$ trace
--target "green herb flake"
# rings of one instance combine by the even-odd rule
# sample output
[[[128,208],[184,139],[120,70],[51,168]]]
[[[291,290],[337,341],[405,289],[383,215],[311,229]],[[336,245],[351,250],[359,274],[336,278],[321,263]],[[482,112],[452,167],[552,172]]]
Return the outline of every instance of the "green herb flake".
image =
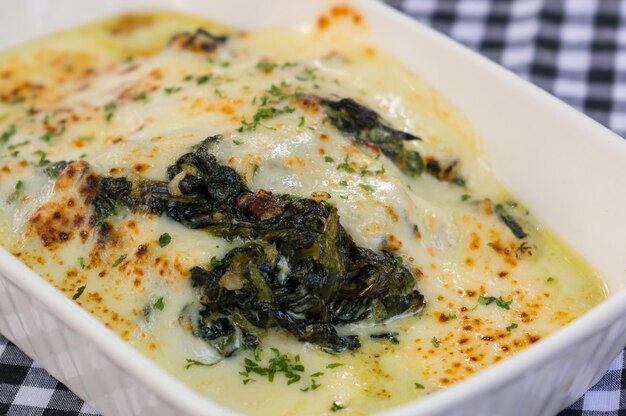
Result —
[[[487,297],[481,296],[479,296],[478,301],[479,304],[484,305],[488,305],[495,302],[497,306],[503,309],[509,310],[513,300],[508,300],[510,301],[505,300],[501,297],[495,298],[497,297],[491,296]]]
[[[274,69],[278,67],[279,66],[275,63],[274,63],[264,60],[257,62],[256,68],[263,71],[267,72],[271,72]]]
[[[76,292],[73,296],[72,298],[73,300],[77,300],[83,293],[86,288],[86,286],[84,285],[80,287],[79,287]]]
[[[26,145],[30,143],[30,141],[26,140],[28,141],[23,141],[16,144],[10,145],[6,148],[9,150],[12,150],[18,147],[20,147]]]
[[[11,124],[7,130],[3,132],[0,136],[0,144],[2,144],[7,143],[16,132],[17,130],[15,124]]]
[[[344,364],[336,362],[337,363],[332,363],[327,365],[326,368],[331,369],[332,369],[343,366]]]
[[[164,247],[171,243],[171,237],[169,233],[163,233],[159,238],[158,240],[160,247]]]
[[[374,188],[372,186],[365,184],[359,184],[359,188],[360,187],[364,190],[371,193],[374,192]]]
[[[210,81],[213,76],[213,74],[205,74],[207,75],[203,75],[197,78],[196,81],[197,85],[201,85]]]
[[[325,156],[324,158],[325,162],[330,163],[334,163],[335,161],[332,157],[328,156]]]
[[[78,261],[79,265],[81,268],[81,269],[85,269],[85,265],[84,258],[82,257],[78,257]]]
[[[42,140],[46,142],[50,142],[54,137],[57,137],[61,135],[65,132],[66,128],[64,124],[59,127],[61,128],[53,129],[49,129],[39,138]]]
[[[498,243],[490,242],[486,245],[488,246],[494,250],[497,251],[499,251],[501,248]]]
[[[336,400],[334,403],[333,401],[332,407],[329,409],[333,412],[336,412],[340,410],[344,409],[344,406],[338,402]]]
[[[344,180],[343,180],[339,182],[339,185],[342,186],[348,186],[348,182]]]
[[[125,259],[127,256],[128,255],[125,254],[121,255],[116,259],[112,265],[113,268],[115,268],[121,264]]]
[[[305,67],[296,77],[296,79],[300,81],[312,81],[316,79],[316,68]]]
[[[436,338],[438,337],[433,337],[431,341],[432,345],[436,348],[439,348],[440,346],[440,341]]]
[[[555,281],[556,279],[552,277],[548,277],[546,280],[546,282],[550,283],[551,282]]]
[[[216,87],[215,89],[214,87],[214,93],[218,98],[222,98],[224,95],[222,91]]]
[[[235,139],[233,139],[233,143],[236,145],[240,145],[244,143],[243,142]]]
[[[514,329],[518,328],[518,324],[514,323],[512,323],[512,324],[506,327],[507,332],[511,332]]]
[[[449,313],[448,316],[449,319],[457,319],[457,318],[456,314],[452,313]]]
[[[416,382],[414,384],[416,389],[425,389],[425,386],[420,383]]]
[[[169,95],[176,93],[182,90],[182,87],[168,87],[164,89],[164,92]]]
[[[304,127],[305,125],[305,118],[306,117],[302,116],[299,118],[299,122],[298,127]]]
[[[161,297],[155,302],[154,307],[156,309],[161,311],[165,308],[164,307],[163,297]]]
[[[468,194],[464,194],[461,196],[461,200],[464,201],[466,201],[470,199],[472,197]]]
[[[354,173],[357,171],[350,165],[349,160],[349,156],[346,156],[341,164],[338,164],[336,167],[337,170],[343,170],[349,173]]]
[[[109,103],[104,106],[105,116],[107,123],[110,122],[114,114],[118,107],[116,103]]]
[[[23,181],[22,180],[18,180],[15,185],[15,190],[17,191],[21,191],[23,189],[24,185]]]
[[[188,369],[194,366],[209,366],[207,367],[213,366],[221,361],[222,360],[212,363],[206,363],[199,361],[191,359],[186,359],[187,364],[185,365],[185,369]]]
[[[282,107],[284,108],[268,107],[263,107],[259,108],[253,117],[253,121],[249,122],[244,119],[242,121],[242,125],[236,130],[239,132],[251,131],[255,131],[259,125],[261,121],[265,119],[268,119],[284,114],[292,113],[296,110],[287,106]]]
[[[47,153],[41,150],[38,150],[33,152],[33,154],[40,157],[38,163],[37,161],[36,165],[41,167],[50,164],[50,161],[46,158],[47,154]]]
[[[132,94],[130,98],[134,101],[142,101],[146,102],[148,99],[148,95],[146,91],[140,91]]]

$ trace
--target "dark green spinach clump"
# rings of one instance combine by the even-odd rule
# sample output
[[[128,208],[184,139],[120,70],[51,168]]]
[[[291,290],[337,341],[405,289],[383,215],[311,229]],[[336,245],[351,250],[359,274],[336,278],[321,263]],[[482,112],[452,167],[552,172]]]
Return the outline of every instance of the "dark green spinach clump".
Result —
[[[377,148],[394,162],[403,173],[411,177],[419,176],[424,170],[439,180],[449,182],[461,186],[465,186],[465,181],[458,173],[458,168],[456,160],[445,164],[430,156],[424,159],[419,152],[405,148],[405,143],[409,141],[421,140],[421,138],[406,132],[394,129],[387,124],[376,112],[350,98],[344,98],[334,101],[334,100],[304,95],[300,95],[303,100],[316,100],[327,109],[326,113],[334,126],[343,133],[352,137],[360,144]]]
[[[416,287],[416,281],[410,270],[392,254],[375,252],[357,245],[340,223],[336,208],[326,203],[290,195],[275,195],[268,191],[251,192],[237,171],[219,163],[210,152],[210,147],[220,136],[207,139],[168,168],[168,182],[133,180],[126,178],[102,178],[94,204],[99,222],[112,213],[117,205],[166,215],[189,228],[201,229],[224,238],[244,242],[220,259],[212,259],[208,264],[191,268],[192,284],[198,288],[203,309],[197,322],[191,322],[195,335],[206,340],[224,356],[229,356],[241,347],[254,348],[260,344],[259,337],[267,328],[280,327],[304,342],[309,342],[331,351],[353,350],[361,346],[357,336],[342,336],[337,332],[336,325],[365,320],[380,322],[402,314],[416,314],[423,308],[424,300]]]

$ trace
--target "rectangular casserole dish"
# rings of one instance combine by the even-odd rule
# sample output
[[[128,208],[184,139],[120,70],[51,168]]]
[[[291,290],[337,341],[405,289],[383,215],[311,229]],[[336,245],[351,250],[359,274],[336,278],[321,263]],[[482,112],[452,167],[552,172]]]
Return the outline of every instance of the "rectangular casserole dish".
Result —
[[[485,146],[496,176],[544,223],[585,257],[603,277],[611,295],[606,301],[571,324],[524,351],[442,392],[385,412],[392,415],[551,415],[575,400],[604,373],[613,357],[626,345],[626,232],[626,142],[586,117],[492,63],[389,8],[373,1],[357,0],[350,2],[362,12],[375,40],[457,106],[468,117]],[[148,360],[4,250],[0,250],[0,331],[52,374],[104,414],[118,415],[229,414],[233,413],[200,396]],[[1,47],[6,47],[53,31],[128,10],[145,9],[169,9],[198,14],[241,29],[272,25],[309,25],[329,5],[325,2],[278,0],[259,2],[240,0],[226,2],[193,0],[108,0],[96,3],[73,0],[28,0],[20,3],[0,3]]]

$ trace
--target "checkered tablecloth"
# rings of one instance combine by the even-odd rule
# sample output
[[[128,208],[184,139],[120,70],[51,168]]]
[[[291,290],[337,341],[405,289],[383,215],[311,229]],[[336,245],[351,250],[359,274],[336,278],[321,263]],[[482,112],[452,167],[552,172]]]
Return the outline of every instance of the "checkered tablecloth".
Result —
[[[390,4],[499,63],[558,97],[623,136],[626,134],[626,0],[385,0]],[[83,402],[13,345],[0,335],[0,415],[27,416],[52,415],[95,415],[97,411]],[[563,411],[559,416],[575,416],[626,415],[626,363],[623,353],[617,357],[604,377],[571,407]]]

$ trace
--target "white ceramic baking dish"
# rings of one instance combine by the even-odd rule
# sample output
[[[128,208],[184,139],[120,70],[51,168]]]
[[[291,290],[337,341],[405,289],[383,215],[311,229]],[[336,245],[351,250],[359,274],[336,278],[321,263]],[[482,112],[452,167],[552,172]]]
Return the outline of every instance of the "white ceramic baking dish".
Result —
[[[374,1],[352,0],[353,4],[363,13],[376,41],[458,106],[473,123],[493,163],[494,171],[504,184],[546,224],[587,258],[604,278],[611,294],[605,302],[563,329],[513,357],[443,391],[386,412],[390,415],[551,415],[573,402],[601,377],[611,361],[626,344],[626,141],[545,93],[485,59],[387,7]],[[0,249],[0,331],[80,396],[106,415],[184,415],[233,414],[193,392],[114,335],[109,330],[5,251]],[[308,25],[327,4],[321,1],[269,0],[264,2],[249,0],[103,0],[96,2],[77,0],[1,0],[0,5],[0,48],[69,26],[130,9],[166,8],[195,13],[241,28],[271,25]]]

